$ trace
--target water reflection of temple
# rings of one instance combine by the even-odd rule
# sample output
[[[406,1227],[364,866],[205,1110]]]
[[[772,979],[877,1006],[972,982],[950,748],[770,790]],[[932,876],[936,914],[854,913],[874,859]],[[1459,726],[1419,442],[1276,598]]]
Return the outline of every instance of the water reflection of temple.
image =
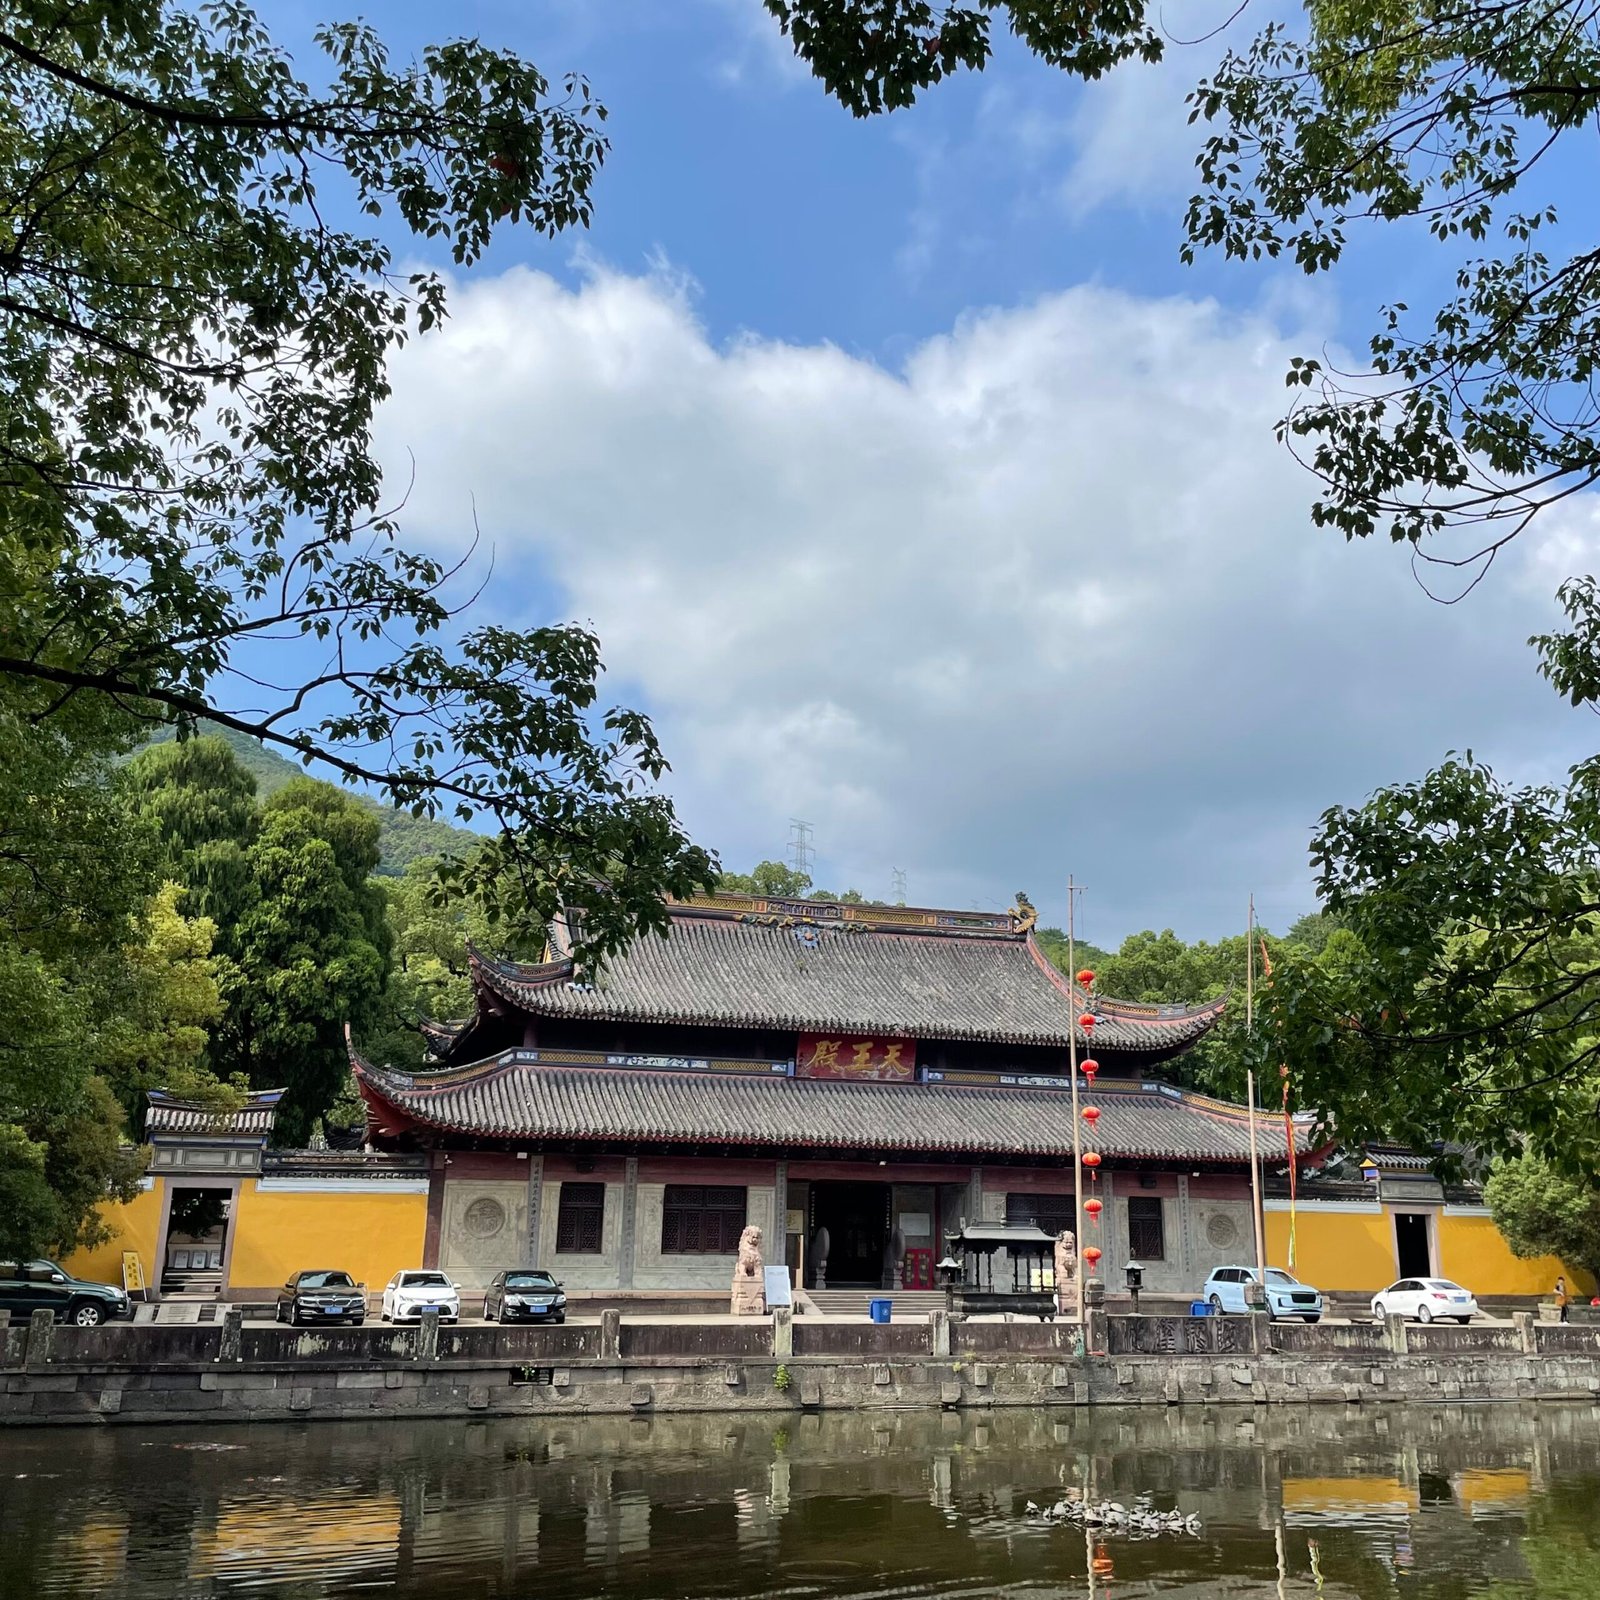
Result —
[[[1263,1411],[1214,1407],[1094,1413],[894,1413],[747,1418],[725,1416],[251,1429],[248,1449],[228,1449],[231,1438],[135,1440],[116,1432],[35,1439],[26,1477],[10,1475],[0,1509],[0,1590],[16,1575],[17,1551],[37,1551],[56,1573],[93,1572],[97,1589],[136,1595],[196,1592],[191,1586],[293,1585],[296,1595],[342,1594],[379,1582],[401,1595],[580,1592],[757,1594],[806,1582],[845,1593],[891,1577],[911,1592],[933,1572],[983,1590],[1036,1579],[1089,1586],[1088,1556],[1080,1529],[1041,1527],[1024,1509],[1092,1482],[1096,1494],[1129,1504],[1142,1492],[1202,1517],[1202,1538],[1107,1542],[1119,1592],[1144,1584],[1199,1596],[1220,1572],[1264,1596],[1288,1579],[1309,1582],[1313,1545],[1330,1593],[1386,1594],[1398,1573],[1472,1572],[1523,1582],[1522,1533],[1548,1491],[1600,1466],[1595,1408]]]

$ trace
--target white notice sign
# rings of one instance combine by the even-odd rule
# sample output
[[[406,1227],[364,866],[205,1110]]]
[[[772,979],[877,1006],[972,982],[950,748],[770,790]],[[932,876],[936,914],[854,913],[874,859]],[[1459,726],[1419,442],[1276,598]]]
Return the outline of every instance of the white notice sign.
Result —
[[[790,1273],[788,1267],[783,1265],[766,1265],[764,1269],[764,1288],[767,1307],[769,1311],[778,1306],[792,1306]]]

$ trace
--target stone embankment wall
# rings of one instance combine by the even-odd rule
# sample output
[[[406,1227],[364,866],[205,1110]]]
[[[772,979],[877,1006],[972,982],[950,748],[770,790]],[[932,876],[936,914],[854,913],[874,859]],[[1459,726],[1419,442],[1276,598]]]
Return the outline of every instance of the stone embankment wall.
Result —
[[[41,1312],[27,1325],[0,1326],[0,1424],[244,1421],[282,1417],[432,1416],[1037,1406],[1399,1402],[1592,1399],[1600,1394],[1600,1327],[1545,1325],[1522,1313],[1511,1327],[1274,1325],[1263,1316],[1218,1319],[1092,1316],[1086,1356],[1072,1324],[959,1322],[936,1312],[926,1323],[874,1324],[792,1321],[787,1312],[743,1323],[629,1322],[609,1310],[598,1325],[442,1327],[430,1315],[420,1327],[308,1329],[244,1325],[235,1310],[220,1325],[56,1326]]]

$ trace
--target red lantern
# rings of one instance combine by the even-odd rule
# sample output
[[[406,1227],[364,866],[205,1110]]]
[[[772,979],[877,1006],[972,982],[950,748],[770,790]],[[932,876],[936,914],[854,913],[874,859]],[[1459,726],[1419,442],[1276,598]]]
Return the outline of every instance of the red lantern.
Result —
[[[1102,1251],[1096,1246],[1090,1245],[1083,1252],[1084,1258],[1092,1268],[1102,1258]]]
[[[1088,1151],[1082,1157],[1083,1166],[1093,1169],[1098,1168],[1102,1161],[1101,1155],[1095,1151]]]
[[[1091,1198],[1084,1203],[1085,1212],[1097,1222],[1103,1209],[1103,1202],[1097,1198]]]
[[[1092,1129],[1097,1122],[1101,1114],[1100,1109],[1094,1106],[1089,1106],[1084,1108],[1081,1114],[1084,1121],[1088,1123]]]
[[[1095,975],[1093,971],[1088,969],[1082,969],[1077,974],[1077,981],[1080,986],[1087,987],[1091,986],[1095,980]]]
[[[1098,1020],[1094,1014],[1086,1012],[1079,1017],[1078,1021],[1081,1028],[1087,1031],[1091,1031],[1096,1025]]]
[[[1085,1058],[1080,1064],[1081,1070],[1091,1077],[1099,1070],[1100,1066],[1097,1060],[1090,1058]]]

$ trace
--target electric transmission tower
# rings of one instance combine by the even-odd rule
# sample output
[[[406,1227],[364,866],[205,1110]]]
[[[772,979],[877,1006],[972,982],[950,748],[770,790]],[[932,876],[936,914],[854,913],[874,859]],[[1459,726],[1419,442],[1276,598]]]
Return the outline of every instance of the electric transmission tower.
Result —
[[[812,843],[813,827],[808,821],[791,818],[788,845],[788,862],[795,871],[809,878],[816,851]]]
[[[896,867],[892,869],[892,891],[896,904],[905,904],[907,897],[907,875],[903,868]]]

